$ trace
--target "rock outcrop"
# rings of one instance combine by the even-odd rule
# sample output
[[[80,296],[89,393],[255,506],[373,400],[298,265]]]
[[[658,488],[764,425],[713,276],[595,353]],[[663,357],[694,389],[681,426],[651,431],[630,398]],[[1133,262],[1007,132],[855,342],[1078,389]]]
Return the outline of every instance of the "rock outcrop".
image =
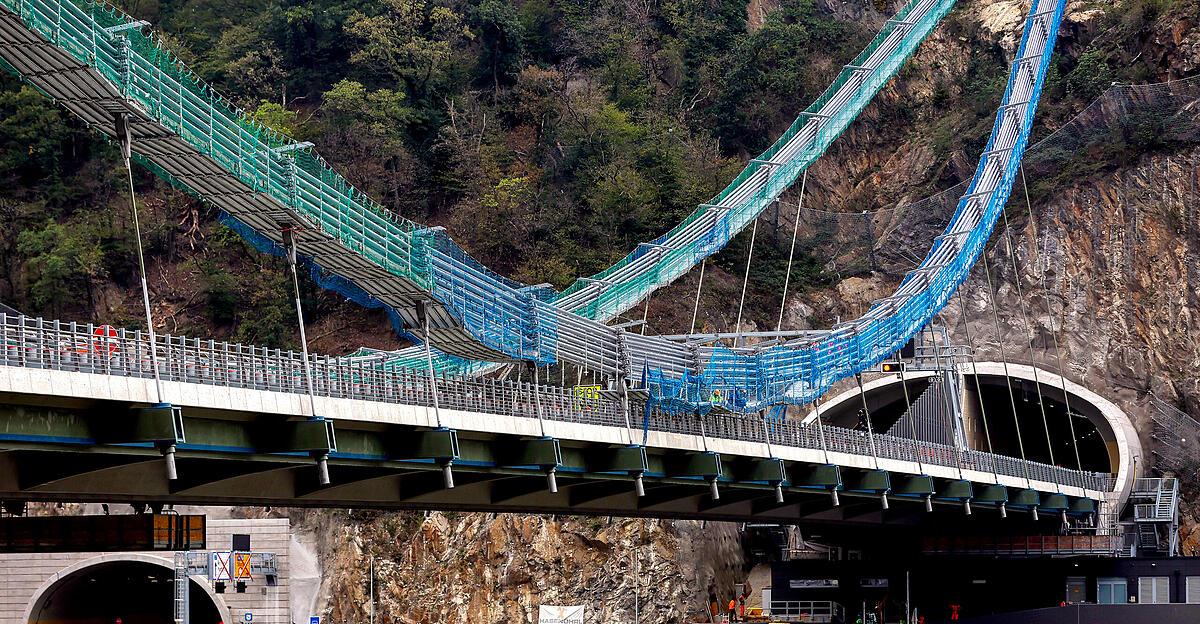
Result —
[[[543,516],[402,512],[381,514],[365,513],[338,522],[326,560],[327,611],[330,622],[367,621],[370,607],[368,571],[374,559],[376,623],[499,624],[536,621],[539,604],[585,605],[591,621],[632,621],[635,605],[643,622],[685,622],[701,615],[709,581],[729,591],[745,572],[736,524],[593,518],[551,518]]]

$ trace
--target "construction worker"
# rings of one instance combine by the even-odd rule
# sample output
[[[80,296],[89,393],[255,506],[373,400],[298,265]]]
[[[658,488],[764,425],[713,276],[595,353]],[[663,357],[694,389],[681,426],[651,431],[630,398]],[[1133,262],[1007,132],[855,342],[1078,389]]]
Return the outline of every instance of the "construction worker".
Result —
[[[742,584],[742,590],[739,596],[739,615],[741,620],[745,620],[746,603],[752,591],[752,586],[748,580]]]
[[[731,594],[727,605],[728,617],[730,622],[737,622],[737,599],[735,594]]]
[[[720,612],[719,601],[716,589],[715,581],[710,581],[708,588],[708,602],[710,621],[715,622]]]

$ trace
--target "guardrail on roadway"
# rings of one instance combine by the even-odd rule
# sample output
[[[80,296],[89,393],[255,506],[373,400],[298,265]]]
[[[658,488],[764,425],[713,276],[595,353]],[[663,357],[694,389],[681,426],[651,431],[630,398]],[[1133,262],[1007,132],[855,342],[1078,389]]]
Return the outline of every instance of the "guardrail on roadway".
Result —
[[[615,391],[580,397],[570,388],[487,378],[460,378],[436,376],[438,401],[443,408],[519,417],[541,417],[548,420],[649,430],[812,449],[822,449],[819,427],[794,420],[763,420],[759,417],[719,412],[700,415],[631,409],[628,422]],[[142,331],[0,314],[0,365],[49,369],[137,378],[153,378],[148,338]],[[297,352],[157,333],[154,344],[162,380],[292,393],[306,393],[303,358]],[[881,458],[982,471],[1102,491],[1114,489],[1111,474],[1079,471],[988,453],[875,433],[874,452]],[[353,358],[310,355],[315,393],[320,396],[425,406],[433,405],[430,375],[408,370],[386,370]],[[830,452],[872,456],[872,441],[866,432],[825,425],[825,446]]]

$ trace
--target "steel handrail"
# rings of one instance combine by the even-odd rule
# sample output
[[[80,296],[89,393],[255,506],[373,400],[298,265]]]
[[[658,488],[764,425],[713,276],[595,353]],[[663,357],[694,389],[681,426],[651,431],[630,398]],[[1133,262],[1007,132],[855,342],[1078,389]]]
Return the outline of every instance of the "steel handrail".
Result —
[[[142,332],[107,326],[0,314],[0,365],[149,379],[154,377],[148,337]],[[161,379],[169,381],[301,394],[306,393],[303,357],[294,351],[156,333],[155,342]],[[573,388],[472,376],[456,377],[442,374],[435,379],[441,408],[517,417],[535,418],[539,408],[545,420],[616,427],[626,427],[622,402],[614,395],[576,395]],[[633,429],[761,443],[769,442],[775,447],[822,449],[817,427],[795,420],[770,420],[765,430],[759,417],[732,413],[683,414],[636,407],[630,411]],[[424,406],[433,406],[433,392],[428,374],[406,369],[385,370],[356,360],[312,354],[310,358],[316,396]],[[1098,491],[1112,491],[1115,482],[1111,475],[1028,462],[1032,479]],[[1024,478],[1026,463],[1019,459],[967,449],[961,453],[962,468]],[[826,425],[824,438],[829,451],[864,456],[872,454],[866,432]],[[875,450],[880,458],[913,462],[914,443],[908,438],[875,434]],[[916,447],[924,464],[959,467],[959,452],[952,446],[923,442]]]

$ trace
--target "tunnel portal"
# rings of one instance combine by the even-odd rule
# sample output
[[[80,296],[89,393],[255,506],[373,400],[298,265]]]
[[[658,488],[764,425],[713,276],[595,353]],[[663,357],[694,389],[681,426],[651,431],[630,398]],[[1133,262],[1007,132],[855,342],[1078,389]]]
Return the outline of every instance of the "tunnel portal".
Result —
[[[28,622],[52,624],[169,624],[174,622],[174,572],[165,560],[161,564],[138,559],[117,559],[103,561],[81,567],[62,576],[43,589],[31,605]],[[222,622],[219,608],[204,589],[193,580],[189,584],[190,621],[194,624],[218,624]]]

